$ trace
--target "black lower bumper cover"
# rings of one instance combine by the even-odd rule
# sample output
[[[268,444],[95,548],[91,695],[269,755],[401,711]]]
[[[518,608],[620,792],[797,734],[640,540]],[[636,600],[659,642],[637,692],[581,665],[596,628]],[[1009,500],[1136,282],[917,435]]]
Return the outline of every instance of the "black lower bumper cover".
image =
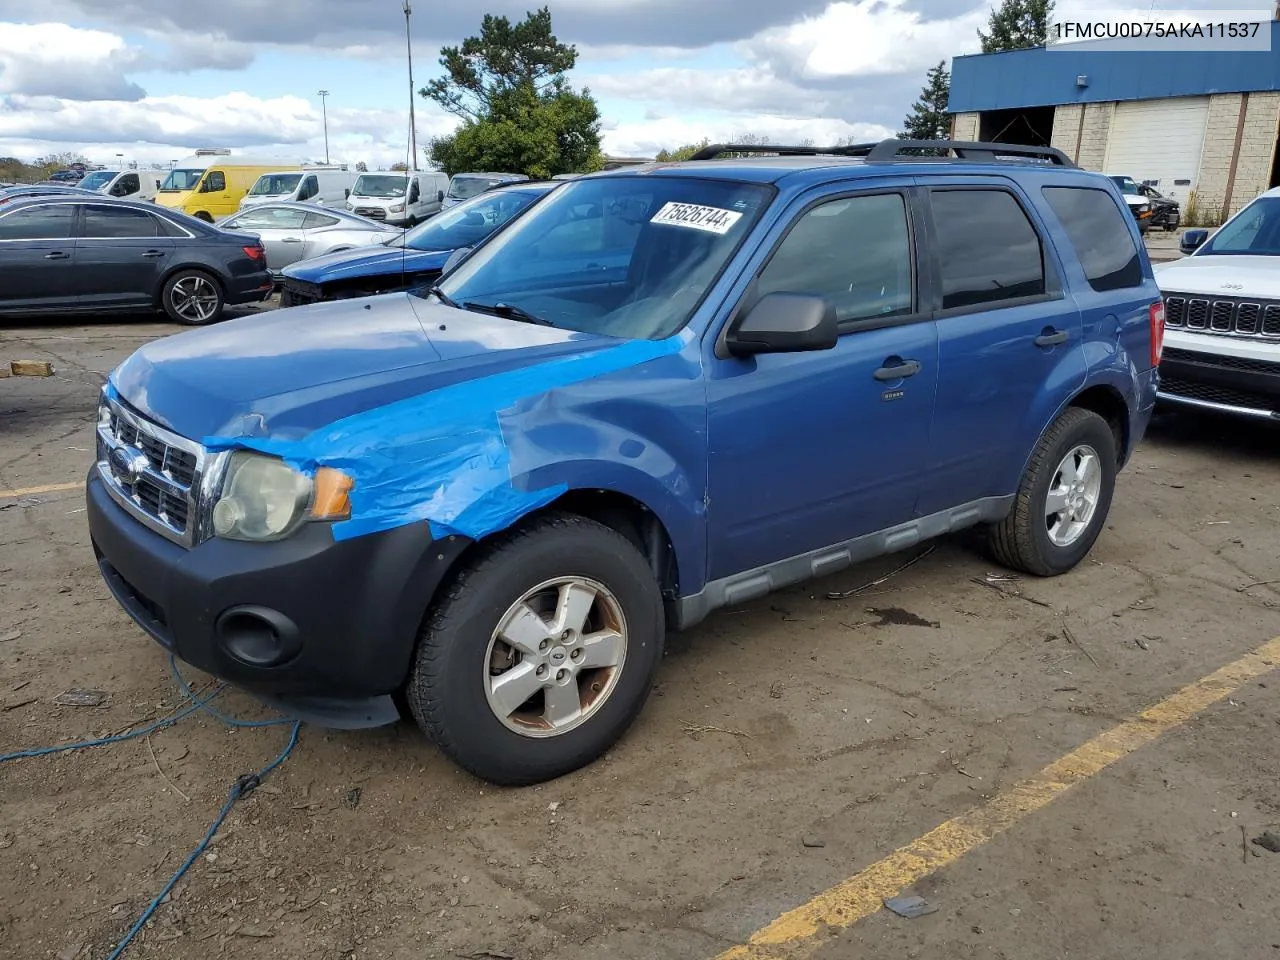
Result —
[[[1280,363],[1198,353],[1194,351],[1166,348],[1160,364],[1161,392],[1166,395],[1269,412],[1280,410]]]
[[[94,467],[87,483],[87,512],[92,543],[101,572],[116,600],[151,637],[188,664],[232,683],[299,718],[333,728],[358,728],[392,723],[400,716],[391,695],[401,687],[407,675],[423,614],[441,580],[468,542],[462,539],[432,542],[427,524],[414,524],[377,534],[336,542],[327,524],[310,524],[283,541],[261,544],[211,539],[188,551],[145,528],[112,501]],[[234,656],[226,646],[237,616],[246,612],[273,624],[285,654],[279,662],[253,664]]]

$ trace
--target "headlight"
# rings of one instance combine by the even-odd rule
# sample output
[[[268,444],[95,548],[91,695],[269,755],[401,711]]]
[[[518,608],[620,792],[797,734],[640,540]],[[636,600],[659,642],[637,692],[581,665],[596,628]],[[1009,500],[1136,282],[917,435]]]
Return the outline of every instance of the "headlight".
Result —
[[[345,206],[348,211],[354,211],[355,207],[354,203],[348,201]]]
[[[338,471],[322,467],[314,480],[295,470],[280,459],[246,451],[236,451],[230,458],[220,496],[212,511],[213,532],[220,537],[239,540],[266,541],[282,539],[295,531],[306,519],[342,519],[351,513],[347,495],[352,485],[350,480]]]
[[[405,203],[399,203],[390,206],[389,211],[393,213],[403,212],[405,209]]]
[[[1145,215],[1149,213],[1151,209],[1149,205],[1141,205],[1136,208],[1138,214],[1141,216]]]

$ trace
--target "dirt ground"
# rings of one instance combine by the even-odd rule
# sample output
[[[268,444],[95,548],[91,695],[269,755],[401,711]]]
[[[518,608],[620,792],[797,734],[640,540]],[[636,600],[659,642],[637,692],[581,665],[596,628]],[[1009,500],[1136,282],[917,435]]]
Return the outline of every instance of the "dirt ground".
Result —
[[[961,539],[945,540],[916,564],[848,601],[825,596],[879,579],[914,554],[889,558],[716,615],[692,633],[672,638],[656,692],[631,734],[600,764],[542,787],[500,791],[458,772],[408,724],[373,732],[329,733],[304,726],[296,750],[262,787],[235,807],[221,833],[128,951],[128,958],[322,960],[478,957],[708,960],[780,914],[1179,688],[1280,633],[1280,585],[1249,585],[1280,578],[1280,431],[1252,424],[1171,413],[1159,417],[1117,490],[1108,530],[1078,571],[1053,581],[986,582],[998,570]],[[917,886],[940,910],[913,922],[882,912],[819,945],[819,958],[1280,958],[1280,857],[1246,841],[1280,825],[1280,674],[1263,677]],[[201,838],[238,775],[261,768],[284,748],[289,728],[231,729],[201,713],[142,741],[0,764],[0,957],[103,959]],[[0,752],[120,732],[179,703],[165,657],[111,601],[91,559],[80,492],[67,490],[0,500]],[[109,369],[144,341],[176,330],[158,322],[9,324],[0,333],[0,358],[53,359],[59,379],[0,379],[0,491],[79,481],[90,463],[96,389]],[[245,696],[228,691],[216,703],[241,718],[270,715]],[[106,692],[98,707],[55,705],[69,687]]]

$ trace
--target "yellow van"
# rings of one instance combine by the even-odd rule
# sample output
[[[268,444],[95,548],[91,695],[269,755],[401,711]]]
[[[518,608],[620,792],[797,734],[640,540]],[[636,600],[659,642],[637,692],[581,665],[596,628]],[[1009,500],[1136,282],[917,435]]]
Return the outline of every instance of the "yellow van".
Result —
[[[230,148],[206,148],[197,150],[195,154],[175,163],[161,184],[155,202],[159,205],[178,210],[184,210],[192,191],[198,184],[209,166],[231,155]]]
[[[281,161],[252,160],[232,157],[215,162],[208,167],[181,207],[183,212],[209,222],[213,222],[239,211],[241,201],[259,178],[264,174],[288,168],[281,166]]]

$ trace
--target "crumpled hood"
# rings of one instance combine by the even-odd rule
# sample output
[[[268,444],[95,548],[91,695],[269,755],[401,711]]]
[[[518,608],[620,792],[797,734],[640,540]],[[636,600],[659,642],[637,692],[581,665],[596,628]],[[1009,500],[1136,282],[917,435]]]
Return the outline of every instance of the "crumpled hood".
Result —
[[[320,284],[355,278],[441,270],[453,251],[421,251],[410,248],[389,247],[377,244],[337,252],[299,262],[283,269],[283,275],[303,281]]]
[[[1226,297],[1253,297],[1263,299],[1280,299],[1280,256],[1222,255],[1209,255],[1190,256],[1171,262],[1152,265],[1157,282],[1163,292],[1187,293]]]
[[[296,439],[339,419],[455,384],[540,363],[550,359],[593,352],[618,342],[609,338],[528,324],[460,310],[400,293],[362,299],[329,302],[239,318],[157,340],[139,349],[111,374],[111,384],[128,404],[176,433],[198,441],[210,436]]]

